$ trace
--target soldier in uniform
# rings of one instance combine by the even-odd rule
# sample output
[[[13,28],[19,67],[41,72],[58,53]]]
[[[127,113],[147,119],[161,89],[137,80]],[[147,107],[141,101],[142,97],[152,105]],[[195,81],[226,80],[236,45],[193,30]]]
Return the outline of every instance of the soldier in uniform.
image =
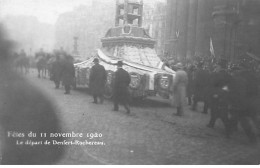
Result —
[[[71,56],[67,55],[66,55],[63,61],[62,66],[62,81],[65,88],[65,93],[63,94],[70,94],[71,86],[72,84],[73,86],[75,75],[75,70],[73,62],[73,58]]]
[[[130,113],[129,100],[130,97],[128,88],[131,81],[131,77],[130,77],[129,73],[122,68],[123,64],[123,62],[122,61],[118,61],[117,66],[118,69],[117,70],[115,73],[115,77],[113,93],[114,99],[114,111],[118,111],[119,109],[119,103],[121,103],[125,108],[128,114]]]
[[[105,70],[104,66],[100,65],[99,63],[99,59],[97,58],[95,58],[93,62],[94,62],[95,65],[91,68],[90,73],[90,88],[92,92],[93,98],[94,99],[93,103],[97,104],[98,102],[97,98],[99,97],[100,101],[101,105],[102,104],[104,99],[103,94],[104,94],[105,86],[107,78],[106,70]]]

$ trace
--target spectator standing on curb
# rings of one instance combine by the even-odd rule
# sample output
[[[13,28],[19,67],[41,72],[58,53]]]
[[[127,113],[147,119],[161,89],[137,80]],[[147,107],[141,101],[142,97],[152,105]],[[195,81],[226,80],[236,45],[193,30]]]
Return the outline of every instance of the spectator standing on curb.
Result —
[[[175,65],[177,73],[176,71],[176,73],[175,80],[173,85],[174,101],[175,101],[174,103],[177,108],[177,114],[178,116],[182,116],[184,112],[184,108],[186,101],[186,90],[188,82],[188,76],[186,72],[182,69],[184,68],[182,64],[180,63],[179,63]]]

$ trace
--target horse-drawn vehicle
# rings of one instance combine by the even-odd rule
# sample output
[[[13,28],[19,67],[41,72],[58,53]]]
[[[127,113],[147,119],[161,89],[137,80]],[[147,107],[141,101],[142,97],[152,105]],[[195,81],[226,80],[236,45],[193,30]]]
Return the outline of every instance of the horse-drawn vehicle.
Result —
[[[135,26],[133,23],[136,18],[139,24],[142,16],[131,13],[127,13],[126,18],[119,12],[117,14],[116,27],[109,29],[104,38],[101,39],[102,47],[97,50],[96,54],[91,57],[87,60],[79,63],[74,64],[76,72],[76,87],[82,87],[89,88],[89,78],[90,70],[93,65],[94,58],[98,58],[100,60],[100,64],[104,66],[107,72],[107,82],[105,92],[106,97],[112,97],[112,89],[115,70],[116,72],[116,64],[119,60],[124,62],[124,69],[128,71],[131,77],[130,92],[132,97],[143,97],[159,95],[164,98],[169,98],[173,82],[175,76],[175,72],[166,66],[157,55],[155,49],[155,40],[151,38],[141,26],[141,24]],[[132,7],[131,9],[137,9],[142,12],[142,3],[130,3],[129,1],[128,7],[117,2],[117,11],[121,11]],[[120,26],[118,24],[120,19],[123,18],[127,24]]]

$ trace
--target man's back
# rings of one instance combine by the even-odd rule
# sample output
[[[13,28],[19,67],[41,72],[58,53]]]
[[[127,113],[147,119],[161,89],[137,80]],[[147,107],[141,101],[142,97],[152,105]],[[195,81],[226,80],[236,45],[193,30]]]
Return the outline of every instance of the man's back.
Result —
[[[100,83],[98,82],[104,83],[106,80],[106,72],[104,66],[100,65],[101,64],[98,64],[94,65],[91,69],[91,74],[90,78],[91,82],[98,83],[96,82]]]
[[[120,68],[116,71],[115,76],[115,87],[118,88],[125,88],[129,86],[130,82],[131,81],[130,76],[128,72],[121,68]]]

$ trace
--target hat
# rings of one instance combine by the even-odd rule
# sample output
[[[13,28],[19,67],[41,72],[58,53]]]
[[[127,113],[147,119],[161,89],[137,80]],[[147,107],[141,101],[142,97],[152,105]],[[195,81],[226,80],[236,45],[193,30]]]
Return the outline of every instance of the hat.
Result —
[[[116,65],[119,66],[123,66],[123,62],[122,61],[118,61]]]
[[[182,63],[178,63],[174,66],[178,69],[180,69],[184,68]]]
[[[99,62],[99,60],[100,59],[96,58],[92,61],[95,62]]]

